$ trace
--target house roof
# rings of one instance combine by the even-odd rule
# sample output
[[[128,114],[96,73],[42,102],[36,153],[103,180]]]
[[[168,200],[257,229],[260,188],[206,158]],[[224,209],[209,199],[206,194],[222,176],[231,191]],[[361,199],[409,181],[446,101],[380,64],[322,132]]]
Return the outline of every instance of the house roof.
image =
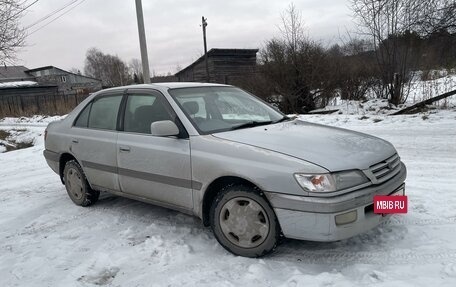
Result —
[[[33,69],[29,69],[28,72],[33,72],[37,71],[46,70],[53,68],[56,68],[53,66],[44,66],[42,67],[35,68]]]
[[[56,88],[57,90],[58,86],[56,85],[33,85],[31,86],[18,86],[12,87],[14,86],[4,87],[0,86],[0,90],[4,91],[7,90],[28,90],[33,89],[37,90],[42,89]]]
[[[66,73],[75,75],[86,78],[94,80],[101,81],[100,79],[94,78],[89,76],[81,75],[83,74],[78,74],[64,70],[60,68],[53,66],[42,66],[44,67],[40,67],[28,70],[28,72],[34,72],[51,69],[54,68],[58,70],[62,71]]]
[[[10,81],[8,82],[0,82],[0,89],[5,88],[10,88],[23,87],[27,87],[34,86],[38,85],[38,83],[34,81]]]
[[[256,49],[240,49],[220,48],[211,48],[207,53],[208,58],[212,57],[223,56],[256,56],[256,53],[260,50]],[[199,63],[203,61],[205,57],[203,55],[194,62],[180,71],[175,74],[175,76],[177,76],[181,73],[185,71]]]
[[[23,80],[21,79],[28,80],[33,79],[35,78],[27,73],[28,69],[24,66],[0,66],[0,81],[12,81]]]

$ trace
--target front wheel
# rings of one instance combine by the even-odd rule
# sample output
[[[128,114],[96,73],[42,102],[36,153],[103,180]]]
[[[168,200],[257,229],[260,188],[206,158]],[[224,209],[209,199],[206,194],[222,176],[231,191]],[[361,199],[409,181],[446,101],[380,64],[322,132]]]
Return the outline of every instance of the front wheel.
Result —
[[[213,231],[219,243],[226,249],[236,255],[247,257],[260,257],[273,251],[277,244],[280,234],[280,228],[274,212],[266,200],[258,194],[257,190],[243,185],[235,185],[224,189],[216,197],[211,207],[210,220]]]
[[[80,165],[76,160],[71,160],[66,163],[64,170],[64,181],[67,192],[70,198],[76,205],[83,206],[88,206],[95,203],[99,197],[99,191],[92,190]]]

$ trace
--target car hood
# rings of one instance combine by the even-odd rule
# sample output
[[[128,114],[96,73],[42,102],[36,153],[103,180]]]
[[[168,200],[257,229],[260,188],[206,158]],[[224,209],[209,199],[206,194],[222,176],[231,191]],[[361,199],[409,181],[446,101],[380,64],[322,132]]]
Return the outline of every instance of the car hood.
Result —
[[[311,123],[299,120],[295,120],[286,122],[213,134],[217,138],[249,145],[270,150],[291,156],[319,165],[332,172],[336,171],[354,169],[366,169],[375,164],[395,154],[396,150],[389,142],[373,136],[349,130]]]

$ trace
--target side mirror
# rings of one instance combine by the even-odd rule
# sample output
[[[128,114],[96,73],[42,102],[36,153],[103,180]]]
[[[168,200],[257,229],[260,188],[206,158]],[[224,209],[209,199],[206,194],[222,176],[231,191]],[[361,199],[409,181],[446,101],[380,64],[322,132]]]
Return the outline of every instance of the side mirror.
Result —
[[[179,134],[179,130],[176,124],[173,122],[169,120],[165,120],[161,121],[157,121],[152,123],[151,126],[151,134],[155,136],[165,137],[168,136],[176,136]]]

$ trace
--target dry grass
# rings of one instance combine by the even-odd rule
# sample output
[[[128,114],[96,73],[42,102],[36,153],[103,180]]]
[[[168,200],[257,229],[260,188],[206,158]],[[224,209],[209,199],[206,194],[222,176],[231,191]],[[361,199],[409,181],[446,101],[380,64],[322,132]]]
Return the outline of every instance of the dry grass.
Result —
[[[15,147],[13,147],[9,150],[8,149],[7,147],[7,151],[23,149],[26,148],[32,147],[33,145],[33,141],[29,141],[31,142],[23,142],[15,143]]]
[[[6,140],[7,137],[11,135],[10,134],[9,132],[4,130],[0,130],[0,140]]]

